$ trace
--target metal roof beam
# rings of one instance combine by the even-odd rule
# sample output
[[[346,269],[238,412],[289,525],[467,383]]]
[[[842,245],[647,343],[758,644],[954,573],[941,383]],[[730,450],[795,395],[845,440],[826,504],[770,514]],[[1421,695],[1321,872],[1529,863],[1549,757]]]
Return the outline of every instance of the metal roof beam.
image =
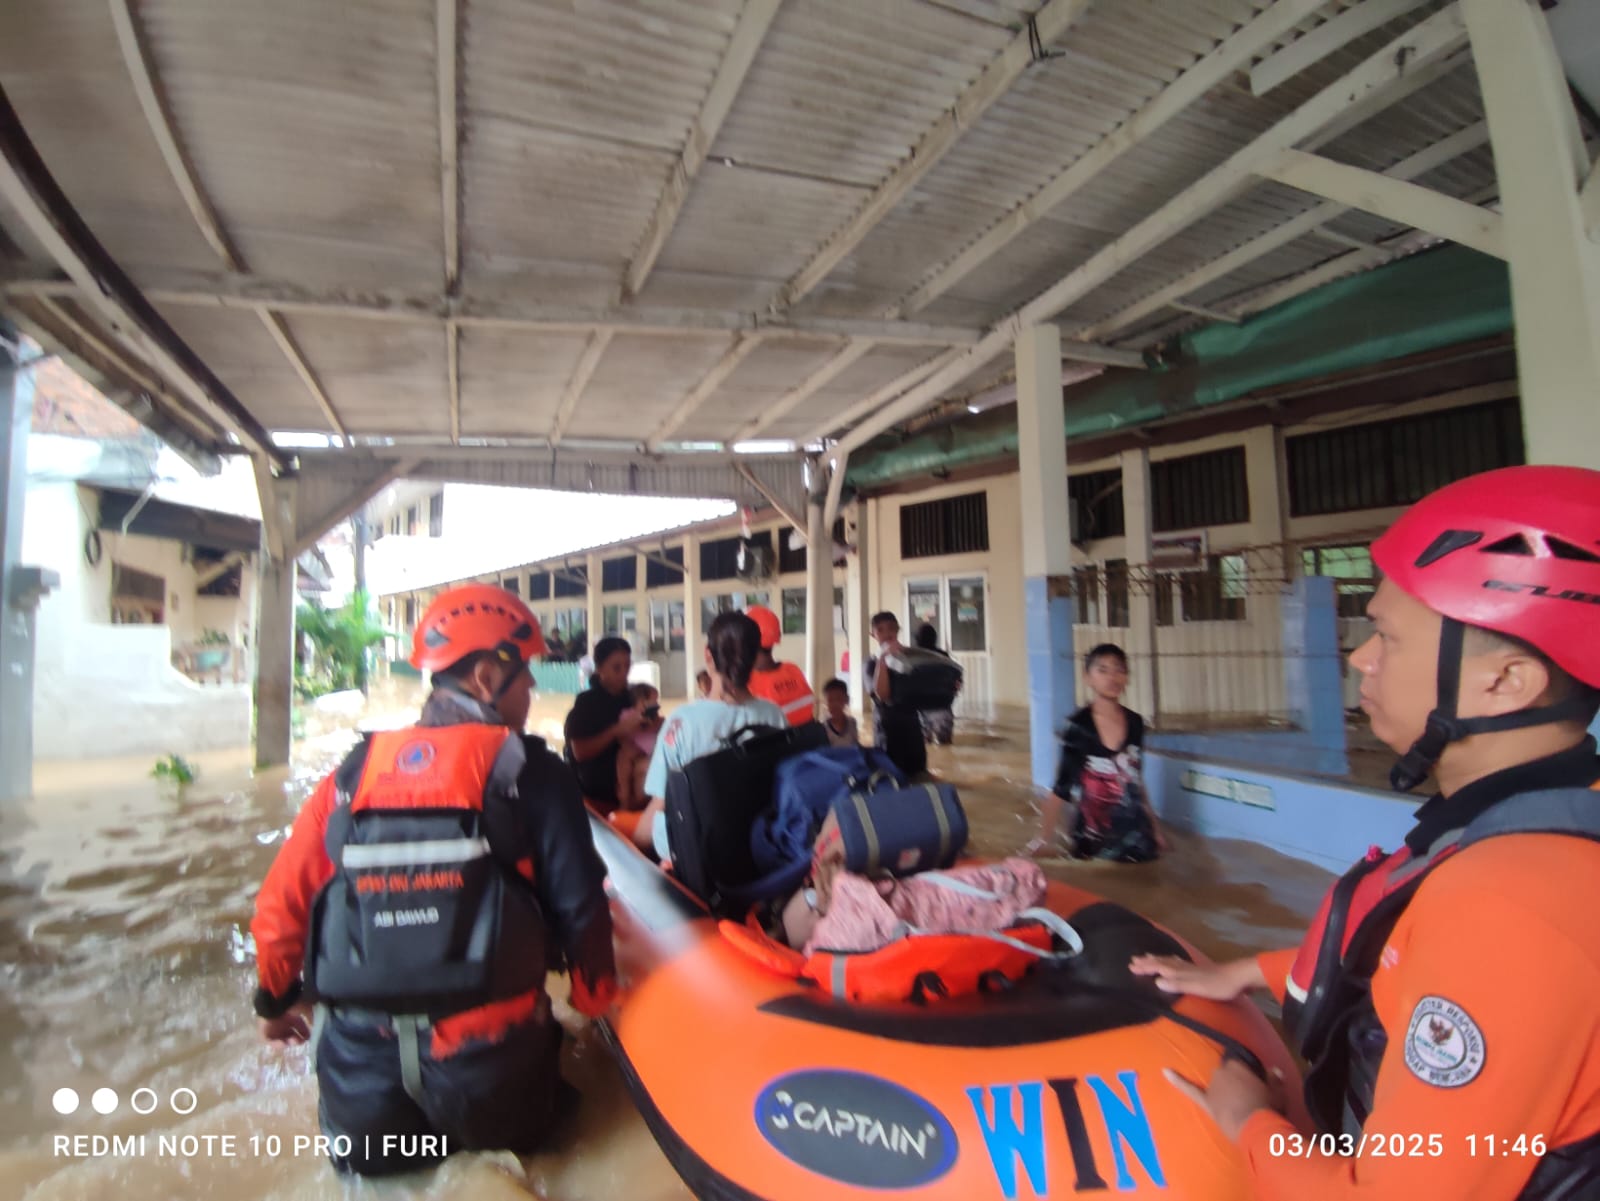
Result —
[[[1291,148],[1258,169],[1264,177],[1376,215],[1399,224],[1426,231],[1503,260],[1508,257],[1501,215],[1418,185]]]
[[[240,273],[247,269],[200,184],[194,166],[178,138],[174,118],[154,68],[149,50],[129,0],[108,0],[120,48],[134,90],[169,173],[206,240],[231,272]],[[260,310],[260,319],[340,438],[348,440],[348,433],[332,402],[281,318],[268,310]]]
[[[736,431],[730,441],[737,443],[753,438],[790,413],[802,403],[874,348],[875,343],[868,339],[853,339],[832,358],[757,417]]]
[[[1213,88],[1229,78],[1255,55],[1325,4],[1327,0],[1280,0],[1216,47],[1027,200],[1017,206],[956,257],[941,265],[893,310],[894,316],[919,312],[1082,188],[1125,152],[1139,145]]]
[[[781,0],[746,0],[715,76],[671,171],[638,247],[624,272],[624,288],[629,297],[638,295],[671,234],[692,186],[774,19]]]
[[[1101,321],[1073,333],[1074,338],[1103,339],[1186,296],[1308,234],[1322,234],[1321,226],[1349,212],[1348,205],[1330,202],[1318,206],[1189,273],[1137,303]],[[1396,179],[1414,179],[1488,142],[1487,123],[1479,121],[1388,168],[1383,174]]]
[[[1336,15],[1291,42],[1280,50],[1262,59],[1250,72],[1251,92],[1258,97],[1265,94],[1357,38],[1427,4],[1430,0],[1362,0],[1358,4]]]
[[[436,71],[438,95],[438,114],[444,286],[447,294],[454,295],[459,283],[461,270],[461,236],[459,158],[459,109],[460,15],[457,0],[438,0],[436,8]]]
[[[614,335],[614,331],[600,328],[591,335],[566,385],[549,439],[550,446],[555,447],[560,445],[581,396],[590,381]]]
[[[796,515],[792,509],[777,497],[775,492],[764,483],[747,464],[737,463],[734,470],[744,479],[770,504],[780,517],[787,521],[799,535],[802,542],[807,541],[807,529],[805,521]]]
[[[816,441],[835,431],[845,429],[874,412],[885,403],[905,393],[909,389],[956,360],[961,354],[960,349],[952,349],[928,360],[884,385],[843,411],[831,417],[802,436],[800,441],[802,445]]]
[[[1589,172],[1582,189],[1580,198],[1588,237],[1594,241],[1600,241],[1600,159],[1597,159]]]
[[[1328,87],[1102,249],[1033,300],[1010,314],[977,344],[847,434],[839,443],[840,451],[851,452],[887,428],[933,404],[942,392],[1009,348],[1021,330],[1049,319],[1154,248],[1250,188],[1260,167],[1299,142],[1320,143],[1357,125],[1435,79],[1461,61],[1466,48],[1466,30],[1459,8],[1453,4],[1415,26]]]
[[[696,412],[716,390],[763,341],[763,334],[739,335],[715,366],[690,390],[670,414],[647,439],[646,446],[652,452],[657,450],[662,442]]]
[[[959,138],[1014,86],[1035,59],[1035,45],[1047,46],[1056,41],[1090,6],[1090,0],[1050,0],[964,90],[858,209],[787,283],[777,299],[778,308],[789,308],[820,284],[953,148]]]
[[[460,330],[455,322],[447,321],[445,325],[446,379],[448,413],[452,442],[459,444],[461,437],[460,343]]]
[[[4,89],[0,85],[0,194],[78,288],[84,301],[117,337],[124,340],[189,402],[216,423],[233,432],[245,446],[282,465],[284,460],[265,429],[160,315],[88,229],[38,155]]]
[[[673,307],[559,305],[516,299],[448,298],[387,289],[352,289],[314,286],[263,277],[155,266],[137,269],[146,295],[164,304],[321,315],[436,325],[452,321],[464,328],[482,327],[577,333],[605,328],[620,333],[675,335],[691,332],[761,334],[772,337],[861,337],[880,342],[945,346],[974,344],[983,331],[972,327],[876,318],[845,318],[794,314],[776,317],[766,313]],[[0,269],[0,293],[16,295],[76,296],[75,281],[38,264]]]

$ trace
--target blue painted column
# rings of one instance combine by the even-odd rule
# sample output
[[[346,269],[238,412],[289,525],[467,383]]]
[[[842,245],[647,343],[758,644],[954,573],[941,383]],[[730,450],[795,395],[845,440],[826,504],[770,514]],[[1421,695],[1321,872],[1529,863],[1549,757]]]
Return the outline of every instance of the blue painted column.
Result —
[[[1046,788],[1053,782],[1058,754],[1058,734],[1075,705],[1077,675],[1072,638],[1073,604],[1068,588],[1071,553],[1059,329],[1047,323],[1023,330],[1015,344],[1018,401],[1018,434],[1022,523],[1022,557],[1029,696],[1032,782]]]

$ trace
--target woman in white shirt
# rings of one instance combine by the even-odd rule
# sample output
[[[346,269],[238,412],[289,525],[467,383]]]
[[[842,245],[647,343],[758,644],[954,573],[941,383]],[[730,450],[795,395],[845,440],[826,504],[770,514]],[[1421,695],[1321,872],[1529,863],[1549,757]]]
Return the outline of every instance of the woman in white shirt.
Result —
[[[760,632],[755,622],[743,613],[721,613],[710,626],[704,658],[712,679],[712,698],[693,701],[678,708],[660,731],[643,786],[649,798],[633,836],[642,849],[653,850],[664,862],[670,858],[663,799],[669,773],[699,758],[723,749],[729,736],[750,725],[784,729],[787,723],[782,710],[775,703],[752,696],[748,687],[760,649]]]

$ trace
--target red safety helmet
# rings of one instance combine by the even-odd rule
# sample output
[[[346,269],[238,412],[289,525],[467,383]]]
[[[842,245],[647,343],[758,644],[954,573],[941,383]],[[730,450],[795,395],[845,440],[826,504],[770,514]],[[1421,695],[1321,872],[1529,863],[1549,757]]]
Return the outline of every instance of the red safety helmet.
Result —
[[[1372,547],[1373,562],[1395,585],[1445,617],[1439,663],[1437,707],[1424,734],[1395,772],[1396,786],[1413,788],[1449,742],[1477,733],[1584,717],[1583,699],[1495,718],[1460,719],[1456,715],[1464,627],[1476,626],[1512,637],[1536,649],[1581,683],[1600,690],[1600,639],[1594,635],[1600,616],[1600,472],[1576,467],[1524,466],[1487,472],[1447,485],[1413,505]]]
[[[476,584],[449,589],[436,597],[427,607],[414,632],[411,664],[420,670],[435,672],[447,669],[474,652],[492,651],[504,662],[520,667],[547,651],[538,620],[519,597],[496,585]]]
[[[760,644],[763,649],[770,649],[778,644],[782,636],[781,622],[774,612],[765,606],[753,605],[745,609],[745,614],[756,623],[760,632]]]

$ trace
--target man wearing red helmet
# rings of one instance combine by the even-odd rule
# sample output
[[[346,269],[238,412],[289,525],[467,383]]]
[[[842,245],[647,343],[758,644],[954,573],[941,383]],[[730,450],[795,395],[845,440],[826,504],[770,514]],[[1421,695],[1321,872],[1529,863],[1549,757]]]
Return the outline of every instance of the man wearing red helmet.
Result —
[[[801,726],[816,720],[816,697],[802,670],[794,663],[779,663],[771,652],[781,639],[782,631],[778,617],[771,609],[761,605],[752,605],[744,611],[756,624],[760,633],[761,651],[750,679],[749,690],[754,696],[771,701],[781,709],[789,726]]]
[[[1131,965],[1166,990],[1227,1000],[1252,987],[1270,987],[1283,1004],[1286,1028],[1309,1065],[1305,1102],[1325,1140],[1316,1146],[1273,1109],[1273,1089],[1232,1060],[1218,1067],[1205,1090],[1171,1076],[1238,1141],[1262,1198],[1570,1199],[1600,1197],[1600,859],[1600,760],[1587,729],[1600,707],[1600,471],[1526,466],[1470,477],[1423,498],[1372,546],[1384,578],[1368,610],[1377,632],[1351,656],[1374,733],[1403,756],[1391,775],[1396,788],[1409,791],[1433,773],[1439,792],[1421,806],[1403,847],[1387,856],[1376,848],[1333,887],[1301,947],[1214,966],[1145,955]]]
[[[515,595],[494,586],[474,585],[448,590],[431,602],[415,632],[412,664],[432,674],[433,689],[414,728],[369,735],[308,798],[260,890],[252,929],[258,956],[255,1007],[264,1039],[293,1044],[310,1038],[305,1002],[320,1002],[316,1055],[321,1127],[335,1142],[335,1168],[371,1175],[415,1170],[458,1149],[534,1151],[577,1097],[558,1072],[562,1035],[543,988],[548,970],[568,966],[573,1006],[593,1018],[605,1013],[615,992],[611,920],[587,816],[570,771],[539,739],[522,734],[531,701],[530,660],[545,650],[537,619]]]

